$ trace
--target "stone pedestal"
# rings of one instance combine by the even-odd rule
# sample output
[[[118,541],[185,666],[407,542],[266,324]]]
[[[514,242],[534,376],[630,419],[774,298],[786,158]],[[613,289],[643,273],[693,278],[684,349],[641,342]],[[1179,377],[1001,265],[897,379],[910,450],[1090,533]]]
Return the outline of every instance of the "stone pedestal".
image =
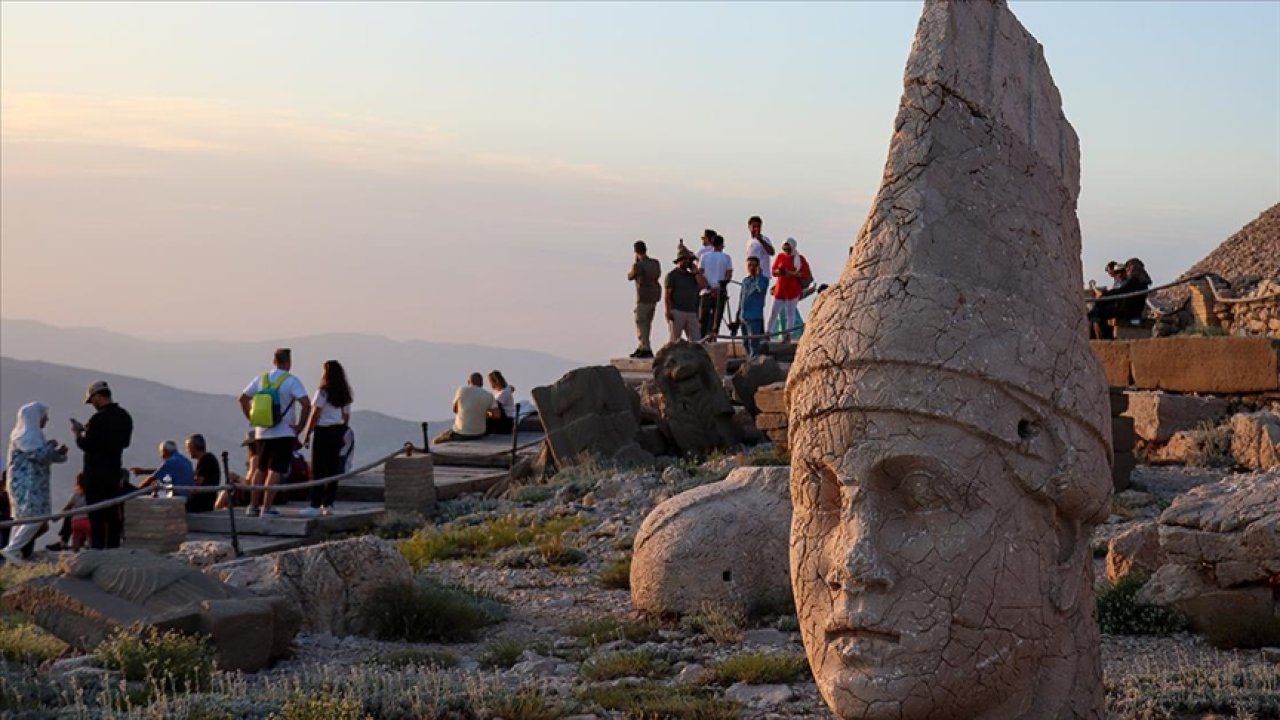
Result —
[[[384,467],[384,490],[385,506],[388,513],[400,512],[407,513],[415,513],[427,516],[434,514],[436,505],[436,490],[434,484],[433,462],[431,456],[425,454],[391,458]]]
[[[127,501],[124,506],[124,533],[123,544],[125,548],[147,550],[160,554],[175,553],[186,539],[187,527],[185,497],[153,497],[143,496]]]

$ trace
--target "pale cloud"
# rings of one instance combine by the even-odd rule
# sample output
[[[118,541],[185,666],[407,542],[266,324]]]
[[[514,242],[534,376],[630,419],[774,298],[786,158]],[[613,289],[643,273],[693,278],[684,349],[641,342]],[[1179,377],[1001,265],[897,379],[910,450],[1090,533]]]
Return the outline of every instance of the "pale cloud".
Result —
[[[477,163],[484,166],[500,168],[543,177],[575,177],[610,183],[627,183],[627,178],[619,174],[612,172],[597,164],[591,163],[577,163],[554,159],[515,155],[482,152],[472,156]]]
[[[201,100],[148,97],[107,98],[82,95],[35,93],[0,93],[0,141],[15,145],[87,145],[176,154],[267,155],[298,155],[318,160],[377,169],[431,161],[447,147],[453,136],[437,128],[387,123],[375,119],[349,115],[306,117],[295,113],[244,108]],[[32,168],[45,175],[55,168]]]

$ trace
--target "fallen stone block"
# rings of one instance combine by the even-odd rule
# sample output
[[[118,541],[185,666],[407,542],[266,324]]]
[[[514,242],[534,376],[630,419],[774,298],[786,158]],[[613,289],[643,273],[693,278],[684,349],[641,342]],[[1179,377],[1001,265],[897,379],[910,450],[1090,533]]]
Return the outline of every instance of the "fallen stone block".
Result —
[[[1157,571],[1161,564],[1159,527],[1155,521],[1144,521],[1137,524],[1113,538],[1109,543],[1106,564],[1106,576],[1113,585],[1130,576],[1149,577]]]
[[[594,455],[616,465],[651,465],[654,457],[640,447],[636,439],[640,424],[640,400],[637,394],[627,388],[618,370],[610,366],[593,366],[572,370],[550,386],[535,387],[532,392],[546,435],[546,442],[557,465],[568,468],[585,455]]]
[[[1261,337],[1169,337],[1134,342],[1130,349],[1134,386],[1141,389],[1218,394],[1255,393],[1280,389],[1280,342]]]
[[[1115,388],[1124,388],[1132,385],[1130,341],[1096,341],[1090,341],[1090,347],[1101,362],[1108,385]]]
[[[756,392],[762,387],[785,381],[787,375],[773,358],[766,356],[758,356],[748,360],[742,364],[732,378],[733,396],[737,403],[744,406],[751,415],[758,415],[761,411],[755,401]]]
[[[1265,470],[1280,468],[1280,416],[1273,412],[1239,413],[1231,419],[1231,454],[1238,465],[1250,469]]]
[[[135,625],[207,636],[211,641],[219,668],[254,672],[287,655],[301,618],[289,603],[279,596],[261,596],[219,581],[187,563],[140,550],[118,549],[82,553],[63,560],[59,575],[33,579],[5,593],[5,606],[31,615],[36,623],[80,651],[90,651],[114,632]]]
[[[780,413],[785,415],[787,411],[785,396],[785,381],[759,387],[755,395],[755,401],[760,412],[765,413]]]
[[[413,573],[408,563],[390,542],[371,536],[359,536],[211,566],[206,572],[229,585],[261,595],[285,598],[302,616],[302,628],[309,632],[322,632],[338,635],[360,634],[368,630],[364,612],[366,603],[376,589],[387,584],[406,584],[412,582]]]
[[[1207,423],[1215,423],[1226,415],[1230,403],[1224,398],[1191,396],[1158,392],[1129,392],[1129,405],[1123,416],[1133,418],[1133,429],[1137,436],[1149,442],[1165,443],[1177,432],[1196,429]]]

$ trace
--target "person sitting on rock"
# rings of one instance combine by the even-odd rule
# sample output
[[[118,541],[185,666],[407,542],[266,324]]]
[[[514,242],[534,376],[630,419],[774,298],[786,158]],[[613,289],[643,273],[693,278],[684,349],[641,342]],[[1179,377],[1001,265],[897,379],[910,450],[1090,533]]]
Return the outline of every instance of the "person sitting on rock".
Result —
[[[491,390],[497,405],[486,413],[486,434],[510,434],[514,427],[516,412],[516,405],[514,397],[514,387],[508,384],[501,372],[493,369],[488,375]]]
[[[1095,302],[1088,314],[1091,328],[1090,339],[1111,340],[1115,337],[1110,321],[1115,320],[1120,323],[1127,323],[1142,316],[1145,306],[1146,295],[1136,296],[1113,301]],[[1113,276],[1117,282],[1113,288],[1105,290],[1094,287],[1092,291],[1095,298],[1134,293],[1148,289],[1151,285],[1151,280],[1142,261],[1137,258],[1130,258]]]
[[[474,440],[484,437],[486,430],[486,421],[489,411],[497,408],[497,399],[483,388],[484,377],[478,372],[470,375],[468,382],[459,388],[455,394],[452,407],[455,416],[452,428],[436,437],[433,441],[437,443]]]
[[[157,469],[134,467],[130,471],[135,475],[146,475],[143,481],[138,484],[137,488],[146,488],[166,481],[175,488],[175,494],[181,496],[190,495],[185,491],[176,488],[195,486],[194,468],[188,458],[180,453],[175,442],[171,440],[165,440],[158,449],[163,464]]]

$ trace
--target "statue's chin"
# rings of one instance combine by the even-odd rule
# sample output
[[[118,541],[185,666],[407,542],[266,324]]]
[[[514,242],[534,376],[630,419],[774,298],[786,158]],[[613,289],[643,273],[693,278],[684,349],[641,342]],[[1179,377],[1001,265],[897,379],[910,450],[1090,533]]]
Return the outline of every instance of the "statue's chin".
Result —
[[[973,717],[974,707],[968,703],[963,709],[957,702],[935,707],[933,684],[938,681],[937,671],[890,665],[882,665],[871,667],[839,667],[833,671],[819,673],[816,678],[821,693],[836,716],[845,720],[937,720],[954,717]],[[978,699],[971,696],[965,699],[971,703]]]

